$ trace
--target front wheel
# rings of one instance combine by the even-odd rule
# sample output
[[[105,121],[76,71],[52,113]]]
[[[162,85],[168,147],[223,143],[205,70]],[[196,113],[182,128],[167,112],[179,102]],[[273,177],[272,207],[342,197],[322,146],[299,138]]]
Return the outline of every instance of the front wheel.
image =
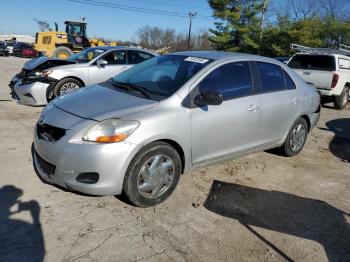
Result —
[[[284,143],[281,147],[281,153],[286,156],[289,157],[294,156],[300,153],[300,152],[303,148],[307,138],[308,130],[308,125],[305,119],[301,117],[295,122],[290,130]]]
[[[57,83],[53,90],[53,93],[54,97],[57,97],[79,89],[79,88],[83,86],[83,85],[79,80],[72,78],[65,78]]]
[[[345,108],[347,103],[349,99],[349,93],[350,91],[348,87],[344,87],[344,88],[340,96],[336,96],[334,100],[334,104],[335,108],[341,110]]]
[[[166,143],[162,142],[154,142],[142,148],[138,154],[133,159],[130,164],[124,177],[123,190],[124,193],[128,199],[133,205],[141,207],[149,207],[163,202],[173,191],[178,183],[182,169],[182,165],[180,157],[177,151],[173,147]]]

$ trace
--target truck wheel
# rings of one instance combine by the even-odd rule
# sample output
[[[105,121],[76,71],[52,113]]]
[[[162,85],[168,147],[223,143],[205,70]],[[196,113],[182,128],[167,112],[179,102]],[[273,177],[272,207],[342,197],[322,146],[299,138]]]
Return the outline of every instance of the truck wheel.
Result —
[[[334,103],[335,108],[339,110],[341,110],[345,108],[347,103],[349,99],[349,92],[350,92],[348,87],[344,87],[344,88],[340,96],[335,96]]]
[[[78,80],[73,78],[66,78],[64,79],[63,79],[57,83],[53,90],[53,93],[54,97],[57,97],[73,91],[78,89],[84,85]]]
[[[74,54],[73,53],[72,50],[67,47],[63,46],[59,46],[61,47],[57,47],[53,52],[52,58],[53,57],[63,59],[65,59],[69,57]]]
[[[149,207],[163,202],[173,191],[178,183],[182,169],[182,165],[180,157],[177,151],[173,147],[166,143],[162,142],[153,142],[143,148],[136,155],[131,162],[125,174],[123,186],[123,192],[131,203],[136,206],[143,207]]]
[[[281,146],[280,151],[283,155],[289,157],[294,156],[300,153],[300,152],[303,148],[307,138],[308,130],[308,125],[305,119],[301,117],[300,118],[296,120],[289,132],[285,141],[283,145]]]

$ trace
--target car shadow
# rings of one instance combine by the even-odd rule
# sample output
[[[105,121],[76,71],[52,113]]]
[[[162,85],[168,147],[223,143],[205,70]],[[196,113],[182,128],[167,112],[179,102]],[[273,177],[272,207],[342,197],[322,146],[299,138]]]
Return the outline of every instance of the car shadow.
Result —
[[[326,128],[320,128],[321,130],[330,131],[334,133],[334,137],[333,138],[329,144],[329,149],[332,154],[346,162],[350,162],[350,118],[339,118],[341,119],[336,119],[326,122]]]
[[[218,181],[214,180],[210,193],[203,206],[213,212],[223,216],[237,220],[258,238],[273,249],[287,261],[294,261],[289,256],[270,241],[257,232],[252,226],[258,227],[315,241],[322,245],[329,261],[350,261],[350,226],[345,217],[350,215],[325,202],[320,200],[302,197],[287,193],[278,191],[272,191]]]
[[[19,200],[24,191],[12,185],[4,185],[0,190],[0,261],[26,261],[39,262],[44,260],[45,252],[45,248],[40,219],[40,206],[38,202],[34,200],[23,202]],[[11,217],[14,215],[22,212],[29,212],[32,223]]]

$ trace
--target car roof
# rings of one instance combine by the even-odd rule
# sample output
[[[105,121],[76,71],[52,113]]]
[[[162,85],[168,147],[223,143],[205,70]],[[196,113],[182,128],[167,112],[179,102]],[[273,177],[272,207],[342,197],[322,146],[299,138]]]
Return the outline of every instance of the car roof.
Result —
[[[135,50],[142,51],[155,54],[155,53],[149,50],[133,47],[121,46],[97,46],[95,47],[91,47],[93,48],[105,50],[107,51],[112,50]]]
[[[234,52],[214,51],[185,51],[183,52],[179,52],[171,53],[177,55],[190,56],[194,56],[207,59],[214,60],[221,60],[231,58],[267,58],[265,57],[255,55],[242,53]]]

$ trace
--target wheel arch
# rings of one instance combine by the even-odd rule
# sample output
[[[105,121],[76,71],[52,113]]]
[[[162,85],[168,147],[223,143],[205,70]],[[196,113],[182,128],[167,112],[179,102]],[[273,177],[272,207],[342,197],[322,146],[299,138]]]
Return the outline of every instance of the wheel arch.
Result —
[[[76,76],[69,76],[70,75],[63,77],[63,78],[58,81],[57,81],[56,85],[62,81],[66,79],[70,78],[74,79],[78,81],[83,85],[81,86],[86,86],[83,80],[80,78]]]
[[[311,121],[308,115],[303,115],[299,117],[304,119],[305,119],[305,120],[307,123],[308,128],[308,132],[310,132],[311,126]]]
[[[185,169],[186,160],[185,159],[185,154],[183,149],[180,144],[175,141],[176,140],[168,139],[159,139],[151,142],[163,142],[168,144],[172,146],[178,153],[180,157],[182,166],[181,174],[183,174]]]

